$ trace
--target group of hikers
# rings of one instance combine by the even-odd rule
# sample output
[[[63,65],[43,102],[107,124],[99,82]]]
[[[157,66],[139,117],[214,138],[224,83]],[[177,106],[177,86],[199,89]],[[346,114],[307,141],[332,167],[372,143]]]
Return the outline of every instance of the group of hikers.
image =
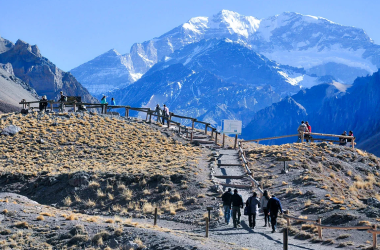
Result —
[[[297,130],[298,134],[298,143],[301,141],[302,133],[307,133],[303,135],[306,142],[312,141],[311,140],[312,138],[310,134],[307,134],[312,132],[311,126],[308,121],[304,122],[305,121],[302,121]],[[339,145],[344,146],[348,145],[346,144],[352,142],[352,139],[350,138],[345,138],[339,137]],[[349,134],[347,135],[347,133],[345,130],[342,134],[342,136],[347,136],[351,136],[354,137],[353,131],[349,131]]]
[[[276,232],[278,212],[283,213],[283,212],[280,200],[273,195],[270,198],[269,192],[265,190],[261,199],[258,198],[256,192],[253,192],[251,197],[249,197],[245,203],[244,215],[248,215],[249,227],[252,229],[254,229],[256,225],[256,218],[260,211],[259,209],[261,208],[264,214],[264,219],[265,223],[264,227],[272,227],[272,233]],[[234,189],[233,195],[230,187],[222,196],[225,222],[228,226],[230,223],[231,214],[232,212],[233,226],[235,228],[240,227],[241,217],[241,210],[244,206],[243,197],[239,194],[237,189]]]
[[[168,124],[170,112],[169,114],[169,108],[164,104],[162,110],[159,104],[157,104],[155,110],[155,112],[157,116],[157,122],[160,123],[165,124],[165,120],[167,121],[167,125]]]
[[[106,99],[106,95],[102,95],[104,96],[102,97],[100,103],[103,104],[108,104]],[[112,96],[110,105],[112,106],[116,106],[116,102],[114,98]]]

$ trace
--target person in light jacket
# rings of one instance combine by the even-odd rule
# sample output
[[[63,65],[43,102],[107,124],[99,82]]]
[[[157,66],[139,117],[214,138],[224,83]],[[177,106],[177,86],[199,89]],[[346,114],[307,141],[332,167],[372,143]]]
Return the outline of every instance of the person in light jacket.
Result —
[[[256,215],[259,213],[260,203],[259,199],[257,197],[257,193],[255,192],[253,192],[252,196],[247,199],[246,204],[246,205],[248,208],[249,224],[250,228],[254,229],[256,224]]]
[[[297,130],[298,134],[299,134],[297,143],[299,143],[301,140],[301,134],[305,132],[309,132],[309,131],[306,124],[305,125],[304,121],[302,121],[300,126],[299,126]]]
[[[269,194],[267,190],[265,190],[261,199],[261,207],[263,210],[265,223],[264,227],[266,227],[268,225],[270,228],[270,222],[269,211],[267,205],[270,198]]]

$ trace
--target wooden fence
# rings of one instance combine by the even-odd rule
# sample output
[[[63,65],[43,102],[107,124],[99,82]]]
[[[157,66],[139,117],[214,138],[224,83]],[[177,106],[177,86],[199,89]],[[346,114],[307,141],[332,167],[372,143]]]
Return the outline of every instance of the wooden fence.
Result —
[[[36,101],[28,102],[23,100],[18,104],[21,104],[23,109],[34,109],[39,108],[30,106],[34,104],[39,104],[42,102],[48,103],[48,108],[52,113],[54,109],[58,110],[62,110],[66,107],[73,108],[72,112],[76,112],[80,106],[86,106],[86,109],[97,109],[101,108],[101,114],[107,114],[108,110],[115,109],[125,109],[125,117],[129,119],[129,112],[130,110],[147,113],[146,114],[145,122],[152,122],[152,115],[158,118],[167,120],[167,125],[169,128],[171,123],[178,127],[178,131],[181,132],[181,129],[184,129],[187,137],[190,132],[190,142],[193,142],[193,138],[195,129],[195,123],[201,124],[205,126],[204,133],[206,135],[208,135],[208,131],[211,130],[211,138],[213,138],[215,133],[215,144],[217,144],[217,138],[220,134],[215,127],[214,127],[209,123],[197,120],[196,118],[184,116],[179,115],[172,112],[169,113],[169,117],[165,117],[162,115],[157,115],[155,111],[148,108],[140,108],[128,106],[123,106],[119,105],[113,106],[106,104],[99,104],[87,103],[72,101],[68,101],[64,102],[48,100],[46,101]],[[172,118],[176,118],[185,119],[191,120],[192,125],[190,130],[187,126],[182,126],[180,122],[173,121]],[[224,146],[224,134],[223,136],[223,148]],[[58,105],[56,107],[53,105]]]
[[[291,227],[291,220],[302,222],[307,222],[312,223],[312,226],[314,226],[318,228],[318,238],[323,241],[323,228],[327,229],[346,230],[367,230],[367,232],[372,234],[373,236],[373,249],[377,249],[377,234],[380,234],[380,230],[377,230],[377,226],[376,224],[364,226],[348,226],[346,227],[342,226],[338,226],[322,225],[322,219],[320,216],[317,220],[309,219],[299,218],[292,216],[289,215],[289,210],[285,211],[284,212],[284,218],[286,219],[288,228],[289,227]]]

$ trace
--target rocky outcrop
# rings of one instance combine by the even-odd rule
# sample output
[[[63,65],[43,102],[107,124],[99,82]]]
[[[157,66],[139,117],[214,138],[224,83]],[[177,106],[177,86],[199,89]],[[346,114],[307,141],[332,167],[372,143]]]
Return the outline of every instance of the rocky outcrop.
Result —
[[[39,48],[35,45],[31,45],[19,39],[14,46],[7,43],[6,46],[4,41],[0,47],[1,48],[6,48],[3,53],[0,54],[0,63],[5,64],[10,63],[13,68],[14,75],[22,80],[36,90],[40,96],[47,95],[48,99],[57,99],[60,91],[64,91],[65,95],[74,96],[81,96],[83,101],[88,102],[98,102],[95,98],[91,96],[87,90],[69,73],[65,72],[60,69],[46,58],[41,55]]]

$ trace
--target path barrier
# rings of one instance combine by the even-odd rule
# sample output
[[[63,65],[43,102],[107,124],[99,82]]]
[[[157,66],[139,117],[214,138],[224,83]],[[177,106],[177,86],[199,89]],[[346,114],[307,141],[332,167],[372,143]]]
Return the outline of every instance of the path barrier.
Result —
[[[289,215],[289,210],[285,210],[284,213],[283,217],[286,219],[287,223],[287,227],[290,228],[291,226],[291,220],[292,220],[300,222],[308,222],[313,223],[310,225],[317,227],[318,229],[318,236],[319,240],[323,240],[323,228],[327,229],[346,230],[367,230],[367,232],[372,234],[373,236],[373,249],[377,249],[377,234],[380,234],[380,230],[377,230],[377,226],[376,224],[363,226],[338,226],[322,225],[322,219],[320,216],[317,220],[309,219],[299,218],[292,216]]]
[[[22,109],[34,110],[32,109],[38,109],[38,105],[37,107],[30,106],[34,104],[47,103],[49,104],[47,109],[52,112],[55,110],[63,110],[67,107],[73,107],[72,111],[76,112],[80,106],[86,106],[86,109],[97,109],[101,108],[101,114],[107,114],[108,110],[115,109],[125,109],[125,117],[129,119],[129,112],[130,110],[147,113],[146,114],[145,122],[152,122],[152,116],[158,119],[166,119],[168,128],[172,124],[176,125],[180,134],[182,128],[184,130],[188,138],[190,132],[190,142],[193,142],[194,133],[195,129],[195,123],[205,125],[204,134],[208,136],[208,131],[211,130],[211,138],[213,139],[215,133],[215,144],[217,144],[217,138],[221,133],[217,131],[216,127],[211,126],[211,124],[206,122],[200,121],[195,118],[191,117],[183,116],[170,112],[168,117],[161,115],[156,114],[156,111],[149,108],[142,108],[120,105],[97,104],[91,103],[77,102],[76,100],[63,102],[59,101],[54,101],[50,100],[44,101],[34,101],[28,102],[24,99],[18,104],[22,104]],[[171,118],[175,118],[191,120],[192,125],[191,128],[185,127],[187,126],[182,126],[180,122],[176,122]],[[224,146],[224,135],[223,137],[223,148]]]

